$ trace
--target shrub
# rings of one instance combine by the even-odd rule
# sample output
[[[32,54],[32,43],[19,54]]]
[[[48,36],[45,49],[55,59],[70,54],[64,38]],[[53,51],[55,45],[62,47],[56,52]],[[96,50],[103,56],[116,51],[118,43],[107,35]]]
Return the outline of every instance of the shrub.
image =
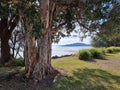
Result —
[[[115,53],[120,52],[120,47],[109,47],[112,48]]]
[[[110,53],[114,53],[114,52],[113,48],[107,48],[107,51],[105,52]]]
[[[101,49],[91,49],[89,50],[92,55],[93,58],[100,59],[104,59],[105,58],[104,54],[105,56],[105,52]]]
[[[6,63],[5,66],[24,66],[25,64],[24,63],[24,59],[23,58],[19,58],[17,59],[13,59]]]
[[[110,47],[108,48],[107,48],[106,52],[109,53],[115,53],[120,52],[120,47]]]
[[[90,50],[80,50],[78,55],[79,57],[79,59],[90,61],[88,60],[92,60],[92,56],[90,52],[88,51]]]
[[[106,49],[104,48],[97,48],[98,52],[99,51],[104,55],[106,55]]]

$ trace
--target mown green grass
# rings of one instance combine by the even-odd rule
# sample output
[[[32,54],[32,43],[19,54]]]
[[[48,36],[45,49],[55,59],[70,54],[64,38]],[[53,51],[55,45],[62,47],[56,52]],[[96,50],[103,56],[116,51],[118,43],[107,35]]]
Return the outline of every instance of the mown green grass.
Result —
[[[116,59],[120,59],[120,53],[115,53],[117,54],[107,54],[106,56],[107,58]]]
[[[120,71],[116,71],[116,70],[114,71],[107,68],[102,68],[99,66],[92,64],[89,62],[84,61],[80,60],[75,56],[67,57],[53,60],[52,62],[53,66],[57,68],[61,68],[64,69],[64,70],[67,74],[68,75],[64,77],[60,80],[53,84],[53,86],[49,89],[52,90],[120,90]],[[118,54],[107,54],[106,58],[109,59],[113,58],[112,59],[116,58],[120,60],[119,57],[120,59],[120,53],[116,53]]]

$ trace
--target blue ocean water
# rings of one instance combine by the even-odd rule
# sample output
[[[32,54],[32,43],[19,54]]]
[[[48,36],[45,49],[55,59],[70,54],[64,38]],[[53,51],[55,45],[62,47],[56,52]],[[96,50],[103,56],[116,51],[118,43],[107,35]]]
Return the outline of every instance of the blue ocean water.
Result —
[[[91,46],[65,46],[57,45],[53,45],[52,48],[52,56],[61,56],[74,54],[78,52],[79,50],[84,49],[88,49],[93,47]]]
[[[69,36],[71,37],[67,37],[61,38],[60,42],[57,44],[53,43],[52,48],[52,56],[60,56],[74,54],[78,52],[79,50],[83,49],[87,49],[92,48],[92,46],[88,46],[84,45],[80,46],[82,45],[79,46],[75,45],[76,46],[72,45],[74,46],[68,46],[68,45],[77,43],[90,44],[91,42],[91,38],[90,37],[86,38],[82,41],[79,40],[81,39],[77,36]]]

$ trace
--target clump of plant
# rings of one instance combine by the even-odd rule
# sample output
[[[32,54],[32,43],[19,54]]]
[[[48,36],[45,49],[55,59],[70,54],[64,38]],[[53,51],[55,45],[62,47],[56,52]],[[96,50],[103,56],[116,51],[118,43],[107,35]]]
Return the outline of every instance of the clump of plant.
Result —
[[[106,55],[106,48],[97,48],[98,52],[99,51],[104,55]]]
[[[120,52],[120,47],[110,47],[108,48],[107,48],[106,52],[109,53],[116,53]]]
[[[104,59],[105,57],[105,52],[101,49],[91,49],[89,50],[93,58],[100,59]]]
[[[78,56],[80,60],[84,60],[88,61],[92,60],[92,56],[90,52],[88,51],[90,50],[80,50]]]
[[[115,50],[116,48],[116,52],[120,52],[120,47],[116,47]]]
[[[23,58],[19,58],[17,59],[13,59],[6,63],[5,66],[24,66],[25,65],[24,60]]]
[[[112,48],[107,48],[106,52],[109,53],[114,53],[114,49]]]

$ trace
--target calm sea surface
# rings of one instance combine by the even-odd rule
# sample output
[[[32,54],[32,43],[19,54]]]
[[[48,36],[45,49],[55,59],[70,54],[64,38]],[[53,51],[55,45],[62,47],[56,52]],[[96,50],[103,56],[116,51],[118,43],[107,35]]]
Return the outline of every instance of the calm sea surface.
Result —
[[[60,56],[73,54],[77,53],[79,50],[84,49],[88,49],[93,47],[91,46],[65,46],[57,45],[53,45],[52,48],[52,56]]]
[[[52,45],[52,57],[55,56],[61,56],[74,54],[78,52],[79,50],[84,49],[88,49],[93,47],[89,46],[66,46],[56,45]],[[21,57],[23,57],[23,52],[20,52]],[[17,56],[18,59],[20,56]]]

